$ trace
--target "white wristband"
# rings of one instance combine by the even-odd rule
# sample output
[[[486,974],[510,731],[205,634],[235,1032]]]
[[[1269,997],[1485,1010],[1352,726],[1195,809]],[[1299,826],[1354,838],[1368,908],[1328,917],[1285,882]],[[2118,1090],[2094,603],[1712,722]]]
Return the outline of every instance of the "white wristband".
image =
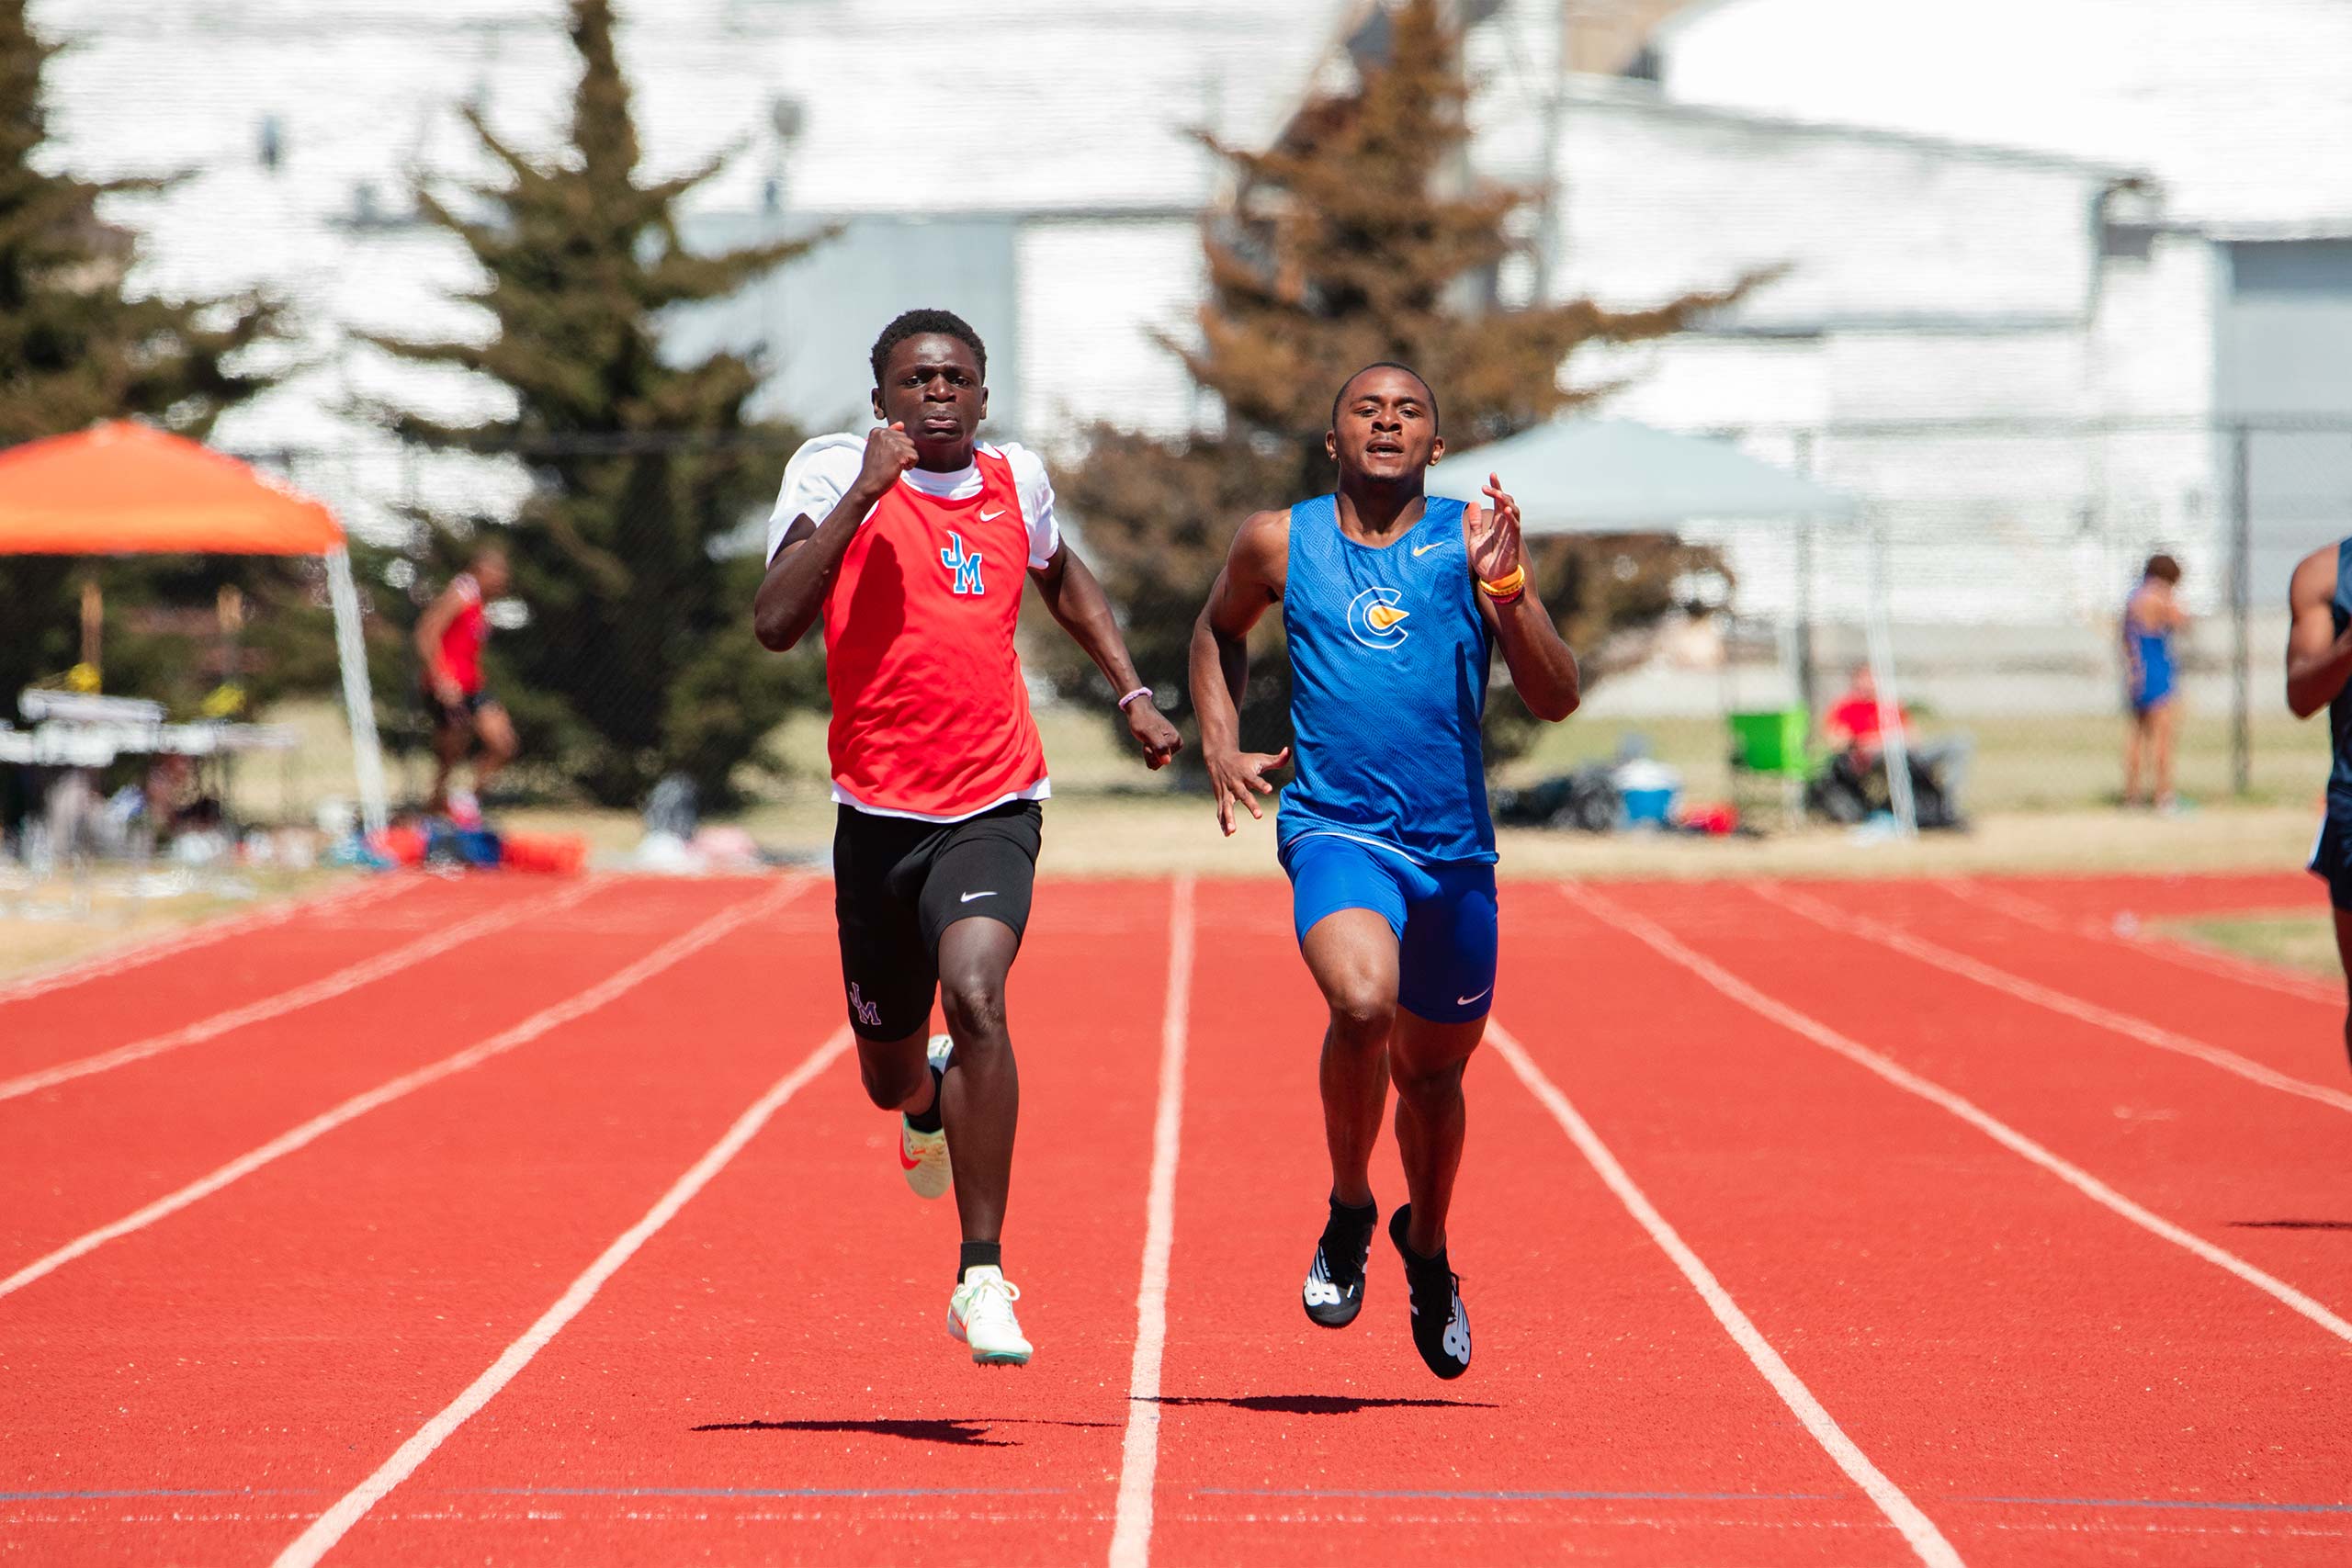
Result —
[[[1124,713],[1131,704],[1139,698],[1148,698],[1154,695],[1152,688],[1146,686],[1139,686],[1118,699],[1116,705]]]

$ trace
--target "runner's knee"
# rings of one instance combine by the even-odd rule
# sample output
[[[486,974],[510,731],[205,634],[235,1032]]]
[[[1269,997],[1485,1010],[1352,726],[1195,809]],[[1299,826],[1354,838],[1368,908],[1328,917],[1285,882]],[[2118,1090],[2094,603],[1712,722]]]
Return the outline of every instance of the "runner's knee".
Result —
[[[1376,1046],[1386,1042],[1394,1023],[1396,1003],[1392,988],[1368,975],[1349,976],[1327,989],[1333,1038],[1344,1044]]]
[[[941,976],[941,1004],[960,1053],[967,1048],[967,1043],[984,1044],[1001,1037],[1005,1022],[1003,977],[989,968],[977,966]]]

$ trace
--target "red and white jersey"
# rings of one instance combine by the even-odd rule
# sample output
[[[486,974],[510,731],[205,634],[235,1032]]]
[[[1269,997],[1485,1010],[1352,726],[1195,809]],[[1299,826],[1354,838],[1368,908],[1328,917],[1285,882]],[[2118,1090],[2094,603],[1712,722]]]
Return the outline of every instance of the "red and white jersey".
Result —
[[[832,707],[828,743],[835,799],[865,812],[935,821],[958,821],[1014,799],[1046,799],[1051,789],[1014,643],[1025,569],[1045,567],[1061,546],[1044,464],[1021,446],[982,444],[971,467],[954,474],[910,470],[872,510],[850,546],[824,605],[827,682]],[[864,437],[840,434],[811,440],[790,460],[768,531],[771,560],[796,516],[822,522],[854,482],[863,466]]]
[[[459,600],[459,609],[443,631],[439,647],[442,665],[467,695],[474,695],[482,690],[481,653],[490,630],[479,585],[470,573],[462,573],[451,580],[450,590]]]

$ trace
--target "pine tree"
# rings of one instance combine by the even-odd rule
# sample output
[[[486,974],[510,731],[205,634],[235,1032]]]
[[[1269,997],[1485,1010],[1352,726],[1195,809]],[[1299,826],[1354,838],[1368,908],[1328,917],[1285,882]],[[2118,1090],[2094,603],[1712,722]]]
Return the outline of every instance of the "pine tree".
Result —
[[[1353,89],[1311,99],[1271,151],[1247,151],[1205,139],[1235,173],[1238,195],[1229,210],[1215,215],[1204,240],[1210,294],[1198,313],[1199,346],[1167,344],[1226,411],[1225,430],[1168,442],[1104,426],[1090,432],[1087,459],[1067,475],[1062,491],[1115,602],[1139,607],[1128,636],[1141,669],[1161,692],[1181,688],[1191,616],[1204,598],[1233,528],[1248,511],[1329,490],[1334,474],[1322,448],[1332,397],[1350,373],[1377,360],[1415,365],[1438,391],[1448,445],[1458,451],[1521,431],[1598,395],[1566,383],[1563,368],[1578,346],[1668,335],[1737,298],[1756,278],[1631,312],[1611,312],[1589,300],[1505,309],[1492,299],[1498,272],[1517,249],[1512,220],[1536,193],[1462,182],[1468,96],[1457,33],[1441,0],[1406,0],[1392,13],[1387,61],[1364,66]],[[1532,552],[1540,589],[1575,646],[1591,649],[1605,633],[1664,615],[1675,578],[1710,558],[1667,538],[1547,539]],[[1287,668],[1261,655],[1243,710],[1244,744],[1270,750],[1287,737]],[[1535,724],[1514,701],[1489,704],[1489,761],[1515,756],[1532,739]]]
[[[608,0],[572,0],[569,32],[582,63],[563,154],[541,159],[513,147],[471,110],[469,124],[503,175],[448,201],[429,187],[418,194],[423,215],[466,244],[484,280],[463,297],[496,323],[489,341],[377,341],[408,359],[460,367],[501,384],[514,400],[511,416],[460,428],[406,412],[387,415],[403,438],[435,448],[519,456],[537,482],[514,518],[435,519],[447,536],[494,535],[507,548],[529,625],[491,643],[529,760],[552,758],[566,777],[602,804],[636,804],[662,773],[682,771],[716,796],[783,716],[806,672],[792,661],[749,658],[746,622],[758,563],[715,559],[713,542],[738,527],[775,477],[790,433],[746,416],[760,372],[746,355],[722,352],[684,366],[663,357],[662,312],[729,295],[808,248],[801,240],[704,256],[684,246],[675,219],[679,201],[718,171],[718,161],[670,180],[645,180]],[[462,547],[445,537],[438,553],[445,562]]]
[[[48,135],[42,73],[59,48],[33,33],[24,0],[0,0],[0,446],[74,431],[107,418],[138,417],[200,437],[222,410],[263,389],[270,378],[240,354],[273,333],[276,312],[260,299],[174,299],[132,291],[129,279],[138,259],[134,236],[99,218],[100,198],[154,190],[156,180],[88,181],[40,167],[37,155]],[[109,606],[107,671],[112,686],[171,695],[169,675],[191,671],[181,639],[139,637],[112,612],[153,600],[161,586],[176,583],[209,604],[217,581],[239,581],[254,598],[291,597],[289,572],[277,563],[108,561],[0,556],[0,716],[11,716],[19,688],[60,675],[79,658],[79,583],[99,581]]]

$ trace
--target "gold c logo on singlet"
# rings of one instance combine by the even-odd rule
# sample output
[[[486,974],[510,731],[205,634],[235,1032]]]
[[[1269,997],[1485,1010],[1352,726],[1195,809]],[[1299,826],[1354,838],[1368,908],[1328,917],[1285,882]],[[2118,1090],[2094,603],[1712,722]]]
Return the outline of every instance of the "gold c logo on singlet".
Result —
[[[1348,614],[1349,630],[1361,644],[1384,651],[1399,647],[1408,636],[1401,625],[1411,614],[1398,606],[1402,596],[1398,591],[1385,586],[1366,589],[1351,603]]]

